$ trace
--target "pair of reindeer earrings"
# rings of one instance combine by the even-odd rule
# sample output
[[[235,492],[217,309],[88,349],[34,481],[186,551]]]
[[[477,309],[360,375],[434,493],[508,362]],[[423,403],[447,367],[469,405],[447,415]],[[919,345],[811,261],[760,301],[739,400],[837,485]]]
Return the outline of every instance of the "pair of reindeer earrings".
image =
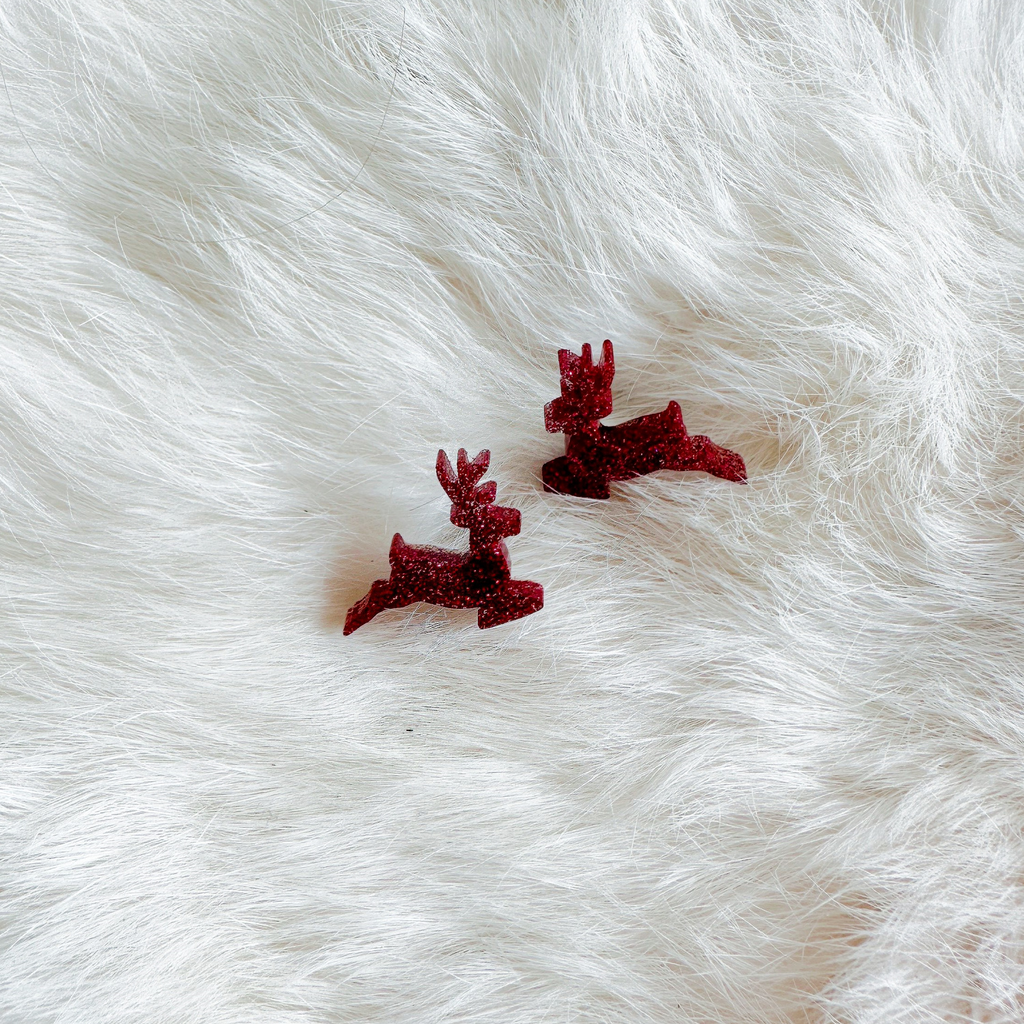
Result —
[[[530,614],[543,607],[543,587],[536,582],[511,579],[511,563],[504,539],[520,533],[521,517],[518,509],[494,505],[497,486],[493,481],[477,486],[489,466],[490,452],[484,449],[472,462],[460,448],[455,472],[444,450],[439,451],[436,466],[437,478],[452,501],[451,523],[470,532],[468,552],[459,553],[428,546],[409,546],[396,532],[390,550],[391,578],[374,582],[368,594],[348,610],[343,633],[350,634],[382,611],[421,601],[452,608],[478,608],[478,627],[489,628]],[[742,457],[713,443],[707,436],[688,436],[678,402],[671,401],[664,412],[643,416],[610,428],[599,421],[612,412],[611,382],[615,373],[612,341],[604,341],[600,362],[593,364],[591,346],[584,343],[581,356],[560,349],[561,396],[544,406],[546,431],[566,434],[566,454],[543,465],[542,474],[545,490],[582,497],[608,499],[610,483],[663,469],[700,471],[743,484],[747,477]]]

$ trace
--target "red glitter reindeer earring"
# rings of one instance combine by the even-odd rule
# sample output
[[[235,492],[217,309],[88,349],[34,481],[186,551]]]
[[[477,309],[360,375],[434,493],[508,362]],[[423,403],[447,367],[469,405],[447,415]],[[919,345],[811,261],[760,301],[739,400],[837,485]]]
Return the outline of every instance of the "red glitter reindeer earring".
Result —
[[[490,452],[484,449],[472,462],[463,448],[458,451],[456,474],[444,450],[439,451],[436,464],[437,478],[452,501],[450,522],[469,531],[469,552],[460,553],[429,546],[408,546],[399,533],[394,536],[389,555],[391,578],[374,582],[368,594],[348,610],[343,632],[347,636],[385,609],[397,608],[421,601],[452,608],[478,608],[478,627],[493,627],[537,611],[543,607],[543,587],[535,582],[511,579],[510,557],[503,539],[520,533],[521,517],[519,510],[494,505],[497,485],[493,481],[477,486],[489,466]]]
[[[598,421],[612,412],[611,382],[615,373],[612,341],[604,340],[601,360],[595,366],[590,344],[584,344],[580,357],[568,350],[558,351],[562,394],[544,406],[546,431],[567,434],[565,455],[543,464],[542,475],[546,490],[583,497],[604,499],[610,497],[609,483],[664,469],[702,471],[737,483],[746,483],[745,461],[736,453],[715,444],[707,436],[690,436],[686,431],[679,404],[672,400],[664,412],[646,415],[609,428]]]

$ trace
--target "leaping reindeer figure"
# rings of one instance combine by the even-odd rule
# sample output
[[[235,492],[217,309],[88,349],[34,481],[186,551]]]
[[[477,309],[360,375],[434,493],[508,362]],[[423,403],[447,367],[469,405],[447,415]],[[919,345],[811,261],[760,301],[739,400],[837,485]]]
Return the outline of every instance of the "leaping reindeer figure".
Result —
[[[389,555],[391,578],[374,582],[368,594],[348,610],[343,632],[347,636],[381,611],[423,601],[452,608],[478,608],[478,627],[489,628],[532,613],[543,607],[543,587],[535,582],[511,579],[510,557],[503,539],[520,533],[521,517],[519,510],[494,505],[497,484],[493,481],[477,486],[489,466],[490,452],[484,449],[472,462],[463,448],[458,451],[456,475],[444,450],[439,450],[436,466],[437,478],[452,501],[450,518],[453,525],[470,530],[468,553],[458,553],[430,546],[408,546],[399,533],[394,535]]]
[[[566,455],[543,464],[542,475],[546,490],[590,498],[609,498],[611,481],[624,480],[663,469],[704,471],[727,480],[746,483],[745,463],[738,454],[715,444],[706,436],[690,436],[686,431],[679,404],[672,400],[664,412],[646,415],[609,428],[598,421],[612,412],[611,383],[615,372],[612,341],[604,340],[601,360],[594,366],[590,344],[584,344],[580,357],[568,350],[560,350],[561,396],[545,405],[545,425],[548,432],[567,434]]]

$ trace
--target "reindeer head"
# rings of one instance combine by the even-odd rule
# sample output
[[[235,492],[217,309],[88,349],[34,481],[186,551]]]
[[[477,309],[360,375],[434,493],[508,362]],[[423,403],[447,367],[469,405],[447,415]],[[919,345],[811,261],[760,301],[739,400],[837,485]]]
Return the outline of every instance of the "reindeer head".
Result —
[[[614,375],[614,358],[611,340],[604,340],[601,360],[594,366],[592,359],[592,351],[589,343],[584,344],[581,355],[577,356],[569,350],[560,350],[558,354],[561,377],[561,397],[554,399],[545,406],[545,427],[548,432],[572,435],[592,432],[598,427],[598,421],[612,412],[611,382]]]
[[[443,449],[438,452],[436,468],[438,480],[452,501],[450,521],[458,527],[470,529],[470,546],[491,543],[519,533],[521,516],[518,509],[494,505],[497,485],[493,480],[479,487],[478,483],[488,469],[490,454],[488,450],[481,451],[473,461],[468,460],[466,449],[460,449],[457,458],[457,475]]]

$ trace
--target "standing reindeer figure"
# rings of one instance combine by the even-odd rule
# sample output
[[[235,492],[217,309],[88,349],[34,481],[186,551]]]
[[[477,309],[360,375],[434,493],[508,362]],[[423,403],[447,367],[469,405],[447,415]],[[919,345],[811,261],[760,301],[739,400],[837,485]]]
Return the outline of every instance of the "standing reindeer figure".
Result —
[[[727,480],[746,483],[745,463],[738,454],[715,444],[706,436],[690,436],[686,431],[679,404],[672,400],[664,412],[646,415],[609,428],[598,421],[612,412],[611,383],[615,372],[612,341],[604,340],[601,360],[594,366],[590,344],[584,344],[580,357],[568,350],[560,350],[561,396],[545,405],[545,425],[548,432],[567,434],[566,454],[543,465],[542,476],[546,490],[583,497],[604,499],[610,497],[609,483],[664,469],[704,471]]]
[[[495,506],[496,482],[476,486],[488,468],[490,453],[486,449],[470,462],[464,449],[458,450],[456,475],[444,450],[439,450],[436,466],[437,478],[452,501],[450,518],[453,525],[470,530],[468,553],[460,553],[429,546],[408,546],[399,533],[394,536],[389,555],[391,578],[374,582],[368,594],[348,610],[343,632],[347,636],[381,611],[423,601],[452,608],[478,608],[478,627],[489,628],[538,611],[543,605],[543,587],[535,582],[511,579],[510,557],[503,539],[520,533],[521,517],[517,508]]]

